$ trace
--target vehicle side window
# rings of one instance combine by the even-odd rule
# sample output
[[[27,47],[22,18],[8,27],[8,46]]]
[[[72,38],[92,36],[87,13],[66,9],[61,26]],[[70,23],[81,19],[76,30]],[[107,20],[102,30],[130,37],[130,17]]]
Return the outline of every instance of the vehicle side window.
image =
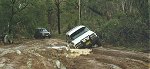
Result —
[[[44,31],[42,30],[44,29],[40,29],[40,32]]]
[[[47,32],[47,30],[45,29],[43,29],[43,32]]]

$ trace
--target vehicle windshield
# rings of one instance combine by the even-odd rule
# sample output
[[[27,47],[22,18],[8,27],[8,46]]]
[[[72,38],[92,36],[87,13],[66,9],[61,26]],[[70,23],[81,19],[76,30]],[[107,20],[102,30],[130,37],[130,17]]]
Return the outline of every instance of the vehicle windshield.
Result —
[[[70,36],[71,39],[73,40],[80,36],[89,30],[88,28],[84,27],[83,27],[79,29],[72,34]]]
[[[49,32],[45,29],[36,29],[36,32]]]
[[[43,32],[47,32],[47,30],[45,29],[43,29]]]

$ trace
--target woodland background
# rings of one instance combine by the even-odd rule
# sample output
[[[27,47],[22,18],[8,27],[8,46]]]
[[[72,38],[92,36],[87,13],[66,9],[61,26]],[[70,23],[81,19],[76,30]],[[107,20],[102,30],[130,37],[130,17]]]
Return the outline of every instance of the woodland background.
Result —
[[[47,28],[51,32],[54,37],[65,37],[65,33],[72,28],[78,25],[84,25],[86,26],[97,33],[101,38],[103,43],[106,44],[111,44],[115,46],[119,46],[137,48],[150,48],[149,46],[150,40],[150,27],[149,29],[150,24],[149,19],[150,21],[149,15],[150,9],[149,4],[150,6],[150,1],[148,0],[81,0],[80,5],[79,4],[79,0],[0,0],[0,34],[6,33],[13,34],[14,38],[23,38],[21,37],[29,38],[33,38],[34,30],[34,29],[39,27],[43,27]],[[81,16],[80,15],[81,18],[79,23],[79,13]],[[81,8],[80,13],[79,12],[79,7]]]

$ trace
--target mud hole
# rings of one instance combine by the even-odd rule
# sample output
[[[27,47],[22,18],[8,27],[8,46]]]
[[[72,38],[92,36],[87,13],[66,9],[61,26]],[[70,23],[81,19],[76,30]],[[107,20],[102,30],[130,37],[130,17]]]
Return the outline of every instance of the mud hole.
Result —
[[[0,44],[0,69],[150,69],[150,53],[134,52],[124,51],[111,49],[103,48],[85,49],[68,49],[70,48],[66,47],[67,43],[66,44],[63,40],[57,39],[46,39],[42,40],[25,40],[24,42],[18,43],[11,45],[5,45]]]

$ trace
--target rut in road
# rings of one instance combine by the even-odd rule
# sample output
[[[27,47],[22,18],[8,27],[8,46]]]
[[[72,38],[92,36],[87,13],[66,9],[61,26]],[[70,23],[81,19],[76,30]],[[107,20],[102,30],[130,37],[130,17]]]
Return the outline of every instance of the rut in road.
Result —
[[[97,48],[99,49],[94,49],[92,50],[94,54],[99,54],[111,56],[120,57],[134,59],[143,61],[147,63],[150,63],[150,55],[149,54],[141,53],[138,52],[138,53],[129,52],[117,50],[110,49],[102,48]]]
[[[147,55],[145,54],[135,53],[122,51],[109,49],[110,50],[103,48],[99,48],[91,50],[93,51],[93,54],[87,56],[100,62],[102,62],[116,65],[122,68],[123,69],[147,69],[149,68],[148,65],[150,61],[149,55],[147,53]]]

